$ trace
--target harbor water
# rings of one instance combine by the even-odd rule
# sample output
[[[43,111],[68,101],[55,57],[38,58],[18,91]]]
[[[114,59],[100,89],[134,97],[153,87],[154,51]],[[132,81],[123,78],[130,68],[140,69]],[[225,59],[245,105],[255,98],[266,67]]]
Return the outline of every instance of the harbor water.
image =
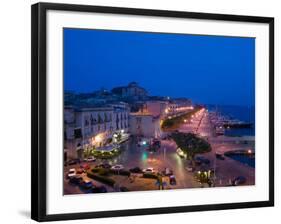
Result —
[[[241,106],[221,105],[208,105],[207,108],[211,111],[215,111],[222,116],[224,116],[232,120],[234,119],[236,120],[240,120],[240,121],[252,123],[252,127],[242,128],[234,128],[226,129],[225,131],[225,135],[228,136],[254,136],[255,134],[255,107],[253,106]]]

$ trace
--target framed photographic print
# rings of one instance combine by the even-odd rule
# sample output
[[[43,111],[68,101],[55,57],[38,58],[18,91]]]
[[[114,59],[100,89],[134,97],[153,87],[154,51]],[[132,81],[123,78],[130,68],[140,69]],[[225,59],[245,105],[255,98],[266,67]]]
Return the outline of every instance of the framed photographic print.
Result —
[[[32,6],[32,218],[38,221],[44,221],[138,215],[195,211],[274,206],[274,22],[274,18],[172,11],[45,3],[39,3]]]

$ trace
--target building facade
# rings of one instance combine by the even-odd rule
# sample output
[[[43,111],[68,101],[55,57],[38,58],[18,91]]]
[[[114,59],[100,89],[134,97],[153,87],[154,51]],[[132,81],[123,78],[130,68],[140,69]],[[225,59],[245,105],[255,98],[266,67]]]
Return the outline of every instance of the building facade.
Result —
[[[146,104],[146,109],[148,113],[153,115],[155,117],[163,117],[168,113],[169,103],[170,102],[164,101],[147,101]]]
[[[139,137],[152,138],[159,138],[161,137],[160,120],[160,119],[155,117],[151,114],[147,113],[142,113],[138,112],[140,113],[132,113],[130,114],[129,125],[129,131],[131,135]]]
[[[90,148],[96,147],[96,148],[110,144],[113,140],[113,135],[117,133],[121,133],[123,134],[128,132],[129,120],[129,112],[127,107],[114,105],[110,105],[105,107],[78,108],[70,107],[64,107],[64,149],[67,154],[67,158],[73,158],[82,157],[83,151]]]

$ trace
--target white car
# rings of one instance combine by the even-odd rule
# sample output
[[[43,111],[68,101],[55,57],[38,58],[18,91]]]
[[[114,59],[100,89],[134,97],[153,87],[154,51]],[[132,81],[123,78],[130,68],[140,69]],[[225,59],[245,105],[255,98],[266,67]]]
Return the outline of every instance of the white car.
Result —
[[[189,172],[193,172],[194,170],[194,168],[190,166],[186,167],[186,170]]]
[[[173,172],[171,169],[167,168],[165,168],[164,172],[163,172],[165,176],[170,176],[174,173]]]
[[[67,176],[69,178],[75,176],[76,176],[76,169],[74,168],[70,169],[69,170]]]
[[[96,158],[92,156],[89,157],[84,159],[85,162],[92,162],[96,161]]]
[[[154,168],[150,167],[142,170],[144,171],[142,172],[147,173],[154,173],[155,172]]]
[[[112,170],[118,171],[124,169],[124,166],[119,164],[117,165],[115,165],[111,167],[111,171]]]

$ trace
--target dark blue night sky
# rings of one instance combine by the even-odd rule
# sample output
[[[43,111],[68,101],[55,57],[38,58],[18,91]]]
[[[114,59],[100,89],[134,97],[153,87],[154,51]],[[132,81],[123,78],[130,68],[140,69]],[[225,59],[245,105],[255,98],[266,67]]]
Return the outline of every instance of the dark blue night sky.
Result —
[[[249,38],[208,36],[173,34],[164,34],[137,32],[72,29],[64,29],[64,80],[65,90],[73,90],[77,92],[90,92],[103,88],[110,89],[117,86],[123,86],[134,80],[141,86],[147,89],[150,95],[155,95],[175,97],[187,97],[198,103],[254,106],[255,48],[255,38]]]

